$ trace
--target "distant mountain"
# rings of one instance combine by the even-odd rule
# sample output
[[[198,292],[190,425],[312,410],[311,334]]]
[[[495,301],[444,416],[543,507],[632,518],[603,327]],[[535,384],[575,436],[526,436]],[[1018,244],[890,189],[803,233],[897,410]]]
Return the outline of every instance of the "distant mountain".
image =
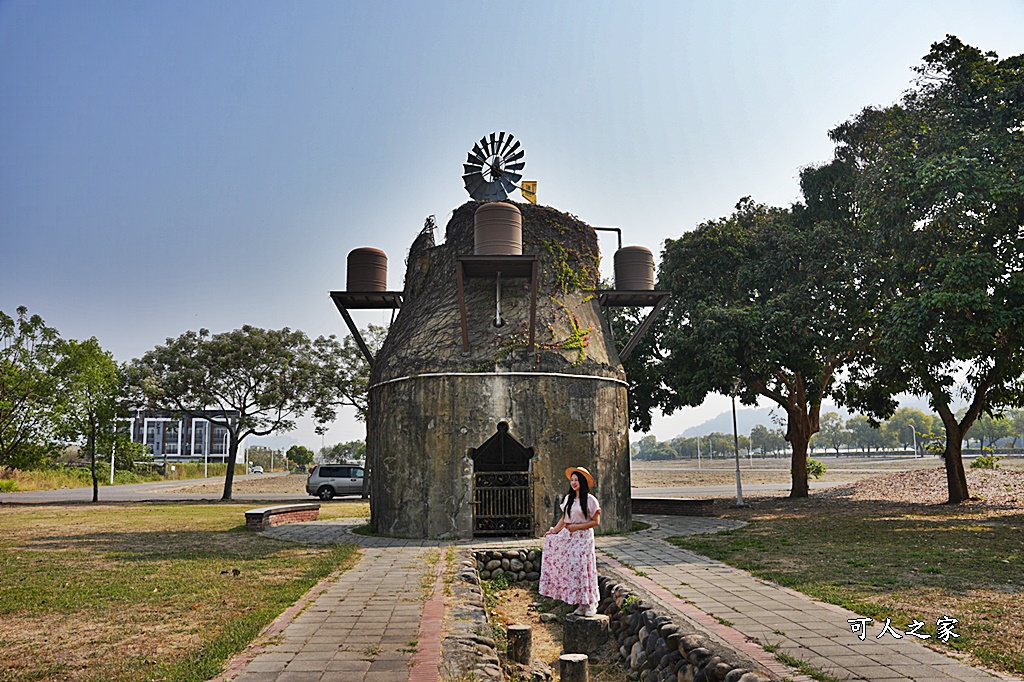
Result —
[[[748,435],[754,426],[762,424],[770,428],[775,428],[781,426],[772,421],[771,414],[775,414],[777,418],[781,418],[784,426],[785,414],[781,409],[761,408],[737,408],[736,415],[737,427],[739,434]],[[731,434],[733,430],[732,412],[730,410],[721,413],[715,417],[698,425],[689,428],[680,433],[679,437],[691,438],[697,436],[705,436],[712,433],[720,433]]]
[[[295,437],[283,434],[263,436],[250,436],[246,438],[243,444],[246,447],[263,446],[275,450],[287,450],[293,445],[302,444]]]

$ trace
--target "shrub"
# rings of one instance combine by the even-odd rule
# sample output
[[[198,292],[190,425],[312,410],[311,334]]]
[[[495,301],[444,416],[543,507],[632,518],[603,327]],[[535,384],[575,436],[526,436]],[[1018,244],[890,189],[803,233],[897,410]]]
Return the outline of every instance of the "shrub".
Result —
[[[808,458],[808,474],[816,479],[820,479],[825,474],[827,470],[826,466],[821,462],[817,460]]]
[[[977,457],[971,462],[970,467],[972,469],[996,469],[1000,468],[999,461],[1005,457],[1002,456],[986,455],[982,455]]]
[[[492,590],[504,590],[509,588],[511,584],[509,574],[505,572],[488,581]]]
[[[807,468],[808,476],[818,480],[826,473],[827,469],[825,465],[821,462],[812,458],[807,458]],[[791,473],[792,475],[792,468]]]

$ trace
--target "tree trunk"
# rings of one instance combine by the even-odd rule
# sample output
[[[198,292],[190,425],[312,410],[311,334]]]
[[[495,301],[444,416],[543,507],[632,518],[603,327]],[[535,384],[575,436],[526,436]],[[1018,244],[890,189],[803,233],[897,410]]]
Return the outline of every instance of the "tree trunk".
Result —
[[[943,422],[946,434],[946,445],[944,455],[944,461],[946,472],[948,496],[947,504],[955,504],[963,502],[969,499],[968,489],[965,472],[962,460],[962,447],[964,435],[964,431],[947,405],[939,404],[935,406]]]
[[[237,434],[234,430],[229,429],[229,453],[226,471],[224,488],[222,497],[222,501],[228,501],[232,499],[232,490],[235,466],[239,444],[239,440]]]
[[[808,455],[808,446],[811,434],[810,417],[802,410],[797,408],[788,411],[787,438],[792,448],[791,470],[792,474],[792,484],[790,498],[804,498],[809,496],[807,459]]]
[[[962,441],[947,430],[946,448],[944,457],[945,463],[948,493],[947,503],[954,504],[967,501],[969,497],[966,475],[962,460]]]

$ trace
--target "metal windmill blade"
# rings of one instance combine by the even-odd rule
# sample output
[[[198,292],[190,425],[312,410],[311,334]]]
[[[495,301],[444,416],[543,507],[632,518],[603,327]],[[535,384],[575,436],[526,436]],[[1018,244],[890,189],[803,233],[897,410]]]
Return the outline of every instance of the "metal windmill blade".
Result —
[[[486,135],[473,145],[463,165],[464,169],[463,179],[466,190],[475,201],[499,201],[507,198],[522,178],[521,171],[526,164],[523,160],[524,153],[520,148],[520,144],[512,134],[503,131]]]

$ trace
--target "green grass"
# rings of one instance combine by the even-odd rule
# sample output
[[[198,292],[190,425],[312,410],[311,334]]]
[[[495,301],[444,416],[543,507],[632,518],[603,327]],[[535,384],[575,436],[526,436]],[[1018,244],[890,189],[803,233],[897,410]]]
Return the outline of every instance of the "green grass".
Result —
[[[355,546],[308,547],[271,540],[245,530],[243,513],[251,504],[145,504],[139,505],[0,507],[0,619],[4,621],[3,645],[0,649],[0,680],[15,682],[34,680],[153,680],[201,682],[217,675],[226,659],[245,648],[271,620],[325,576],[352,563],[358,555]]]
[[[755,510],[729,512],[733,516],[750,521],[750,526],[714,535],[669,538],[672,543],[736,566],[762,578],[875,619],[876,623],[891,617],[895,626],[904,630],[914,618],[929,624],[922,630],[933,635],[930,643],[942,645],[934,636],[936,619],[946,616],[960,619],[956,631],[962,636],[943,646],[968,653],[984,664],[1010,673],[1024,673],[1024,654],[1018,642],[1024,623],[1024,515],[1018,510],[986,511],[977,507],[964,507],[854,503],[812,498],[806,501],[773,500],[760,503]]]
[[[781,650],[781,644],[777,643],[767,643],[760,646],[767,652],[773,654],[775,660],[787,666],[793,668],[819,682],[842,682],[837,678],[816,668],[806,661],[791,655]],[[775,630],[775,634],[783,635],[780,631]],[[784,681],[791,679],[783,677]]]

